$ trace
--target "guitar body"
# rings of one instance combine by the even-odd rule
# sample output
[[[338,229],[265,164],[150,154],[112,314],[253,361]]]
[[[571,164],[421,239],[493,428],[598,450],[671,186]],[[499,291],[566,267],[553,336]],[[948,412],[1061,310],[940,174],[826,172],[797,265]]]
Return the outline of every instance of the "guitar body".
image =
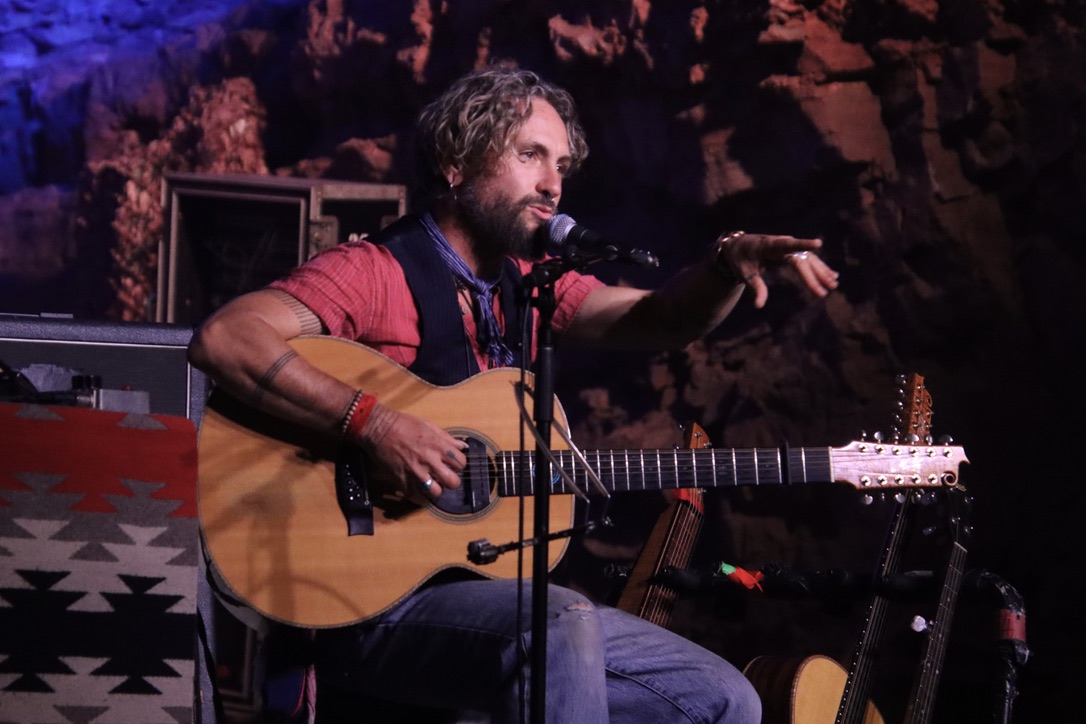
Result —
[[[821,654],[804,658],[772,656],[759,656],[750,661],[743,671],[763,700],[763,724],[835,724],[849,672],[833,659]],[[868,702],[861,721],[865,724],[883,724],[883,719],[873,702]]]
[[[520,417],[520,372],[508,369],[489,370],[453,386],[432,386],[379,353],[354,342],[325,336],[296,338],[291,343],[303,358],[342,382],[377,394],[385,406],[432,422],[469,445],[460,489],[444,491],[437,500],[410,499],[373,476],[356,448],[257,411],[218,390],[210,397],[200,429],[197,495],[202,535],[219,578],[245,605],[276,621],[307,627],[343,626],[379,615],[441,572],[511,579],[523,574],[518,555],[507,555],[485,565],[469,562],[469,544],[480,543],[479,561],[534,535],[535,441]],[[560,444],[552,445],[548,527],[551,532],[567,530],[574,520],[574,489],[621,491],[783,484],[845,482],[857,487],[940,487],[957,478],[957,465],[968,461],[960,447],[886,446],[856,441],[842,448],[747,449],[574,451]],[[568,537],[548,544],[547,565],[552,570],[568,547]],[[553,402],[554,425],[568,435],[564,412],[556,398]],[[526,420],[532,417],[530,389],[523,394]]]
[[[373,535],[348,535],[346,521],[337,501],[335,475],[340,445],[308,430],[262,415],[217,390],[211,397],[200,429],[199,514],[207,551],[228,587],[251,607],[273,620],[309,627],[345,625],[379,615],[441,571],[456,568],[490,578],[509,578],[518,575],[518,555],[507,555],[482,568],[467,562],[468,543],[483,537],[499,545],[531,534],[533,499],[524,497],[527,532],[520,531],[520,498],[501,498],[493,493],[487,508],[461,517],[396,496],[373,499]],[[294,339],[294,349],[325,372],[357,388],[379,391],[383,405],[430,420],[455,435],[483,440],[492,451],[520,448],[520,420],[514,389],[521,376],[515,370],[491,370],[450,388],[429,385],[378,353],[354,342],[325,337]],[[552,531],[569,527],[573,518],[573,496],[550,497]],[[566,542],[550,544],[549,559],[552,569],[565,552]],[[555,421],[565,426],[564,412],[556,404]],[[461,424],[470,416],[472,427]]]

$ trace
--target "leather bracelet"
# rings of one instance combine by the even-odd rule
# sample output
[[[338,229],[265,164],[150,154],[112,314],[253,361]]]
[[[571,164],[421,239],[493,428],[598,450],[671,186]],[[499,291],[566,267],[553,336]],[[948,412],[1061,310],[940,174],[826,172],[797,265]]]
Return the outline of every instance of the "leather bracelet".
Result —
[[[730,260],[726,252],[726,247],[729,243],[745,234],[741,229],[723,234],[710,246],[710,263],[714,270],[727,282],[737,285],[746,281]]]

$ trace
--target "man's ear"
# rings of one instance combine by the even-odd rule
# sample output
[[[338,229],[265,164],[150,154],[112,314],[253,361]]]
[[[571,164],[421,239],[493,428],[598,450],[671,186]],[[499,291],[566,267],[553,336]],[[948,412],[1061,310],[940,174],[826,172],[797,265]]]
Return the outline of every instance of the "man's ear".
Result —
[[[450,188],[458,186],[463,182],[463,172],[461,167],[457,166],[451,166],[444,169],[444,175],[449,184]]]

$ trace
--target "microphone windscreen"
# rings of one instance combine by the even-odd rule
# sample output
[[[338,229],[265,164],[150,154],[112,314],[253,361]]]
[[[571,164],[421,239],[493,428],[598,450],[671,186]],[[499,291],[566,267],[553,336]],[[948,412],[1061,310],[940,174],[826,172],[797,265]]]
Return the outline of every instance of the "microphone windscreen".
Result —
[[[548,228],[548,236],[551,243],[559,248],[565,243],[566,239],[576,222],[569,216],[565,214],[557,214],[550,220]]]

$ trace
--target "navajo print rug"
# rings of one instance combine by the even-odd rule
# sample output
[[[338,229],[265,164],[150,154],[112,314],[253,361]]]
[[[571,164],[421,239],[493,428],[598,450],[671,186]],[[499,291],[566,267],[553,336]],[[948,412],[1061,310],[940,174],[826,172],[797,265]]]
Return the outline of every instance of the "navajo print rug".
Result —
[[[0,404],[0,724],[173,724],[193,721],[196,650],[196,598],[199,558],[196,495],[196,432],[187,418],[23,404]]]

